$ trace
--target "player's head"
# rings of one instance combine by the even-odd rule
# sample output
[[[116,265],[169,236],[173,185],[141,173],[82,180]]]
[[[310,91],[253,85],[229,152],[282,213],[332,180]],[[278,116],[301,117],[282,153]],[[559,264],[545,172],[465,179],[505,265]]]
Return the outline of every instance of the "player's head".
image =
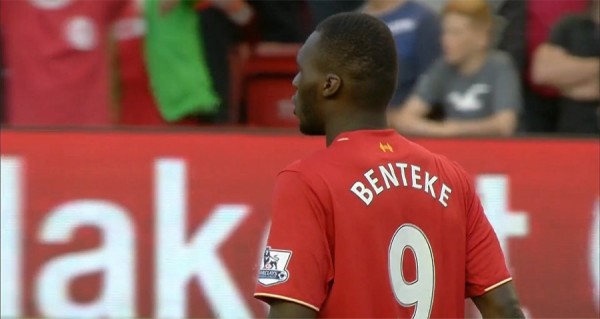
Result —
[[[464,62],[472,56],[488,49],[491,41],[491,33],[493,25],[493,18],[491,10],[489,6],[485,0],[450,0],[445,6],[443,10],[443,27],[442,40],[444,55],[447,62],[454,64],[459,64]]]
[[[300,129],[302,133],[310,135],[323,135],[328,122],[350,115],[349,112],[384,112],[395,90],[398,67],[396,50],[394,40],[388,27],[375,17],[360,13],[342,13],[330,17],[320,23],[301,48],[297,57],[299,71],[293,82],[297,91],[294,97],[295,112],[300,121]]]

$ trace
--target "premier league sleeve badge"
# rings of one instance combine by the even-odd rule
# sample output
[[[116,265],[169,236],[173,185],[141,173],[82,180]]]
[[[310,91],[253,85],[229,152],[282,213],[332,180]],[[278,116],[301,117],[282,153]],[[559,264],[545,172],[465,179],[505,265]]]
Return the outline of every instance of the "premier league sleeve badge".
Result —
[[[292,251],[286,250],[271,249],[271,247],[266,247],[261,264],[258,277],[258,282],[264,286],[270,286],[282,283],[287,281],[290,275],[287,268],[292,255]]]

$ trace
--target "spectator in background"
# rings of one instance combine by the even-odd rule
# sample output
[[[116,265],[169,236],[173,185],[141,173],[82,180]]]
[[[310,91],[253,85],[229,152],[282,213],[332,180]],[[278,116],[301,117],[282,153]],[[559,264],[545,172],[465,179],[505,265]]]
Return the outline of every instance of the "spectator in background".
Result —
[[[526,11],[527,1],[495,0],[494,4],[496,9],[494,11],[496,16],[494,28],[497,36],[495,48],[510,55],[513,62],[519,74],[525,74],[526,66],[526,32],[524,32],[527,24]]]
[[[521,0],[517,1],[511,0],[485,0],[489,5],[494,16],[494,28],[492,46],[499,50],[507,52],[512,58],[518,70],[525,70],[526,52],[525,30],[527,23],[527,10],[526,12],[527,3],[532,0]],[[431,7],[437,12],[441,12],[448,0],[419,0]]]
[[[162,115],[165,120],[172,123],[185,123],[194,121],[201,116],[209,116],[217,113],[221,102],[214,88],[212,79],[207,64],[202,39],[198,36],[199,24],[195,9],[195,1],[187,0],[147,0],[145,4],[145,18],[147,26],[147,31],[145,41],[145,53],[150,82],[157,102]]]
[[[488,4],[482,0],[450,0],[443,9],[443,45],[444,57],[438,60],[420,81],[415,92],[400,112],[390,116],[390,123],[393,127],[406,134],[432,136],[463,136],[486,135],[506,136],[512,134],[515,128],[517,113],[521,105],[520,87],[516,71],[508,55],[490,49],[492,26],[492,15]],[[429,120],[425,116],[438,102],[444,107],[445,119],[440,122]]]
[[[299,43],[304,41],[308,35],[308,26],[305,22],[306,13],[304,1],[292,0],[279,1],[267,0],[250,0],[248,3],[252,6],[257,17],[258,28],[260,35],[260,40],[264,42],[293,43]]]
[[[546,0],[525,0],[526,20],[526,26],[523,30],[526,40],[526,51],[525,68],[521,73],[522,77],[525,81],[524,90],[524,107],[522,115],[522,123],[525,130],[529,132],[556,132],[557,128],[559,108],[559,93],[550,86],[536,85],[531,77],[532,73],[531,71],[533,55],[537,48],[547,40],[552,26],[563,16],[570,13],[580,12],[584,10],[589,0],[552,0],[551,4]],[[513,38],[507,40],[521,42]],[[519,1],[507,1],[510,2],[521,2]]]
[[[591,0],[586,14],[569,15],[560,20],[554,27],[547,42],[538,48],[534,56],[532,71],[532,76],[535,83],[551,85],[560,91],[558,131],[565,133],[600,133],[600,0]]]
[[[8,72],[6,119],[9,125],[38,126],[56,126],[109,125],[116,122],[118,115],[111,91],[111,72],[117,68],[111,65],[110,51],[113,27],[131,1],[125,0],[100,1],[39,0],[35,1],[0,1],[0,21],[2,33],[3,52]]]
[[[230,53],[242,39],[244,32],[248,30],[255,17],[252,7],[245,0],[212,0],[210,1],[203,1],[198,4],[198,15],[200,19],[200,29],[198,33],[204,44],[206,59],[213,82],[215,90],[221,101],[221,106],[218,112],[212,119],[213,122],[227,122],[233,120],[230,115],[231,108],[235,106],[235,101],[231,101],[231,95],[234,90],[230,86],[232,79],[230,65]]]
[[[322,21],[328,17],[335,14],[339,13],[352,11],[356,10],[364,4],[365,0],[346,0],[342,1],[336,0],[309,0],[307,1],[310,12],[312,25],[313,29]]]
[[[390,29],[395,40],[399,64],[399,71],[396,91],[390,103],[393,113],[402,105],[410,94],[420,75],[426,72],[429,67],[438,57],[440,53],[440,27],[438,16],[430,8],[412,0],[368,0],[364,8],[363,12],[376,16],[386,23]]]
[[[135,1],[136,6],[131,6],[128,14],[129,18],[121,20],[117,26],[118,50],[118,54],[120,77],[119,94],[121,106],[120,120],[118,124],[129,126],[164,126],[170,124],[165,121],[161,115],[152,91],[151,90],[144,55],[144,46],[145,24],[143,16],[143,7],[144,3],[141,1]]]

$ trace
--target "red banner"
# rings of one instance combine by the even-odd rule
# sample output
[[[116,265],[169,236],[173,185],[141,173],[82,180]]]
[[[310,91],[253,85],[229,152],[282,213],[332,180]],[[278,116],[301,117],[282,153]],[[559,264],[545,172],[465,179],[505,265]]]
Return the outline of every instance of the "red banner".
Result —
[[[251,298],[257,265],[267,229],[271,191],[276,173],[290,162],[324,146],[323,139],[289,135],[281,136],[233,133],[23,132],[2,130],[1,139],[1,317],[35,316],[81,318],[86,317],[250,318],[265,315],[265,306]],[[597,140],[560,140],[524,139],[520,140],[420,140],[421,144],[462,164],[474,177],[486,211],[501,240],[523,304],[530,318],[597,317],[600,311],[598,302],[599,148]]]

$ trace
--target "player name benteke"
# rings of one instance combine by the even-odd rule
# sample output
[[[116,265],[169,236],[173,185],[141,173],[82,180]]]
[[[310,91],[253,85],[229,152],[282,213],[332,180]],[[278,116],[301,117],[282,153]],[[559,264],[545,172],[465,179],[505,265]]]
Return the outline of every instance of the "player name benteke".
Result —
[[[356,181],[350,189],[354,194],[368,206],[369,206],[375,197],[384,191],[396,187],[411,187],[415,189],[421,190],[430,195],[433,199],[437,201],[444,207],[448,206],[449,197],[452,191],[450,187],[440,181],[437,176],[432,175],[427,171],[421,172],[420,166],[399,162],[395,163],[388,163],[381,165],[374,169],[370,169],[363,174],[366,181]],[[397,172],[399,172],[401,178],[399,181]]]

